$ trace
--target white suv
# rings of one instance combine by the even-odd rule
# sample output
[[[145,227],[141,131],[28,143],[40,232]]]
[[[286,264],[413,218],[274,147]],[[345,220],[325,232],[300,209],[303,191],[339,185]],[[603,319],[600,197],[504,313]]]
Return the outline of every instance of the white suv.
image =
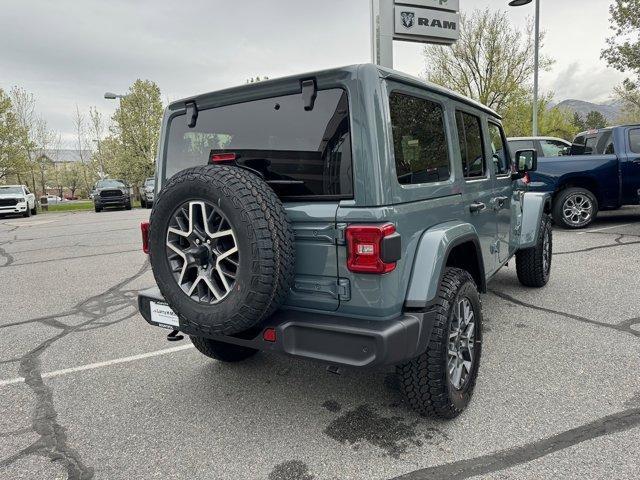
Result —
[[[10,213],[22,213],[23,217],[28,217],[37,213],[37,206],[35,196],[25,185],[0,185],[0,215]]]

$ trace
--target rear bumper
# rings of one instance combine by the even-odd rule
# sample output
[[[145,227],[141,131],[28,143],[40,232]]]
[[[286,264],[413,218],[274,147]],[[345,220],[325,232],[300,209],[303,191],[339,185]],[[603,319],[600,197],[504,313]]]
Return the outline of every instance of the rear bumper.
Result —
[[[212,335],[180,319],[179,330],[187,334],[266,351],[278,352],[331,364],[353,367],[375,367],[399,364],[418,355],[426,350],[433,325],[433,312],[409,312],[391,320],[380,321],[356,319],[341,316],[320,314],[290,310],[278,310],[260,327],[236,336]],[[157,287],[139,293],[138,298],[139,311],[150,325],[168,327],[151,320],[150,302],[165,302]],[[276,342],[268,342],[263,339],[263,331],[268,328],[274,328],[276,332]]]

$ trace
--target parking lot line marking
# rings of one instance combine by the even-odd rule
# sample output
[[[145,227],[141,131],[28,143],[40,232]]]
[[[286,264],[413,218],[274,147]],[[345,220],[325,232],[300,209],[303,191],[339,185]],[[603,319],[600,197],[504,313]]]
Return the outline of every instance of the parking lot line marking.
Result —
[[[627,223],[625,224],[615,225],[607,227],[605,227],[597,229],[587,230],[580,232],[576,234],[581,235],[593,232],[597,232],[614,228],[618,228],[631,225],[635,224],[633,223]]]
[[[149,352],[132,356],[119,358],[106,361],[93,363],[49,372],[42,373],[41,375],[42,379],[60,376],[81,371],[91,370],[119,364],[126,363],[168,354],[193,348],[193,344],[189,344],[156,351]],[[24,377],[17,377],[12,379],[0,380],[0,387],[24,382]]]

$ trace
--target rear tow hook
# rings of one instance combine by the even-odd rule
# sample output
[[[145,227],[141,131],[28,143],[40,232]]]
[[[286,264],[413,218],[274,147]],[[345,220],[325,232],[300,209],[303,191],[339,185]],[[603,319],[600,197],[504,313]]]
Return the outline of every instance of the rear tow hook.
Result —
[[[167,340],[171,342],[179,341],[184,339],[184,335],[179,334],[179,330],[172,330],[167,336]]]

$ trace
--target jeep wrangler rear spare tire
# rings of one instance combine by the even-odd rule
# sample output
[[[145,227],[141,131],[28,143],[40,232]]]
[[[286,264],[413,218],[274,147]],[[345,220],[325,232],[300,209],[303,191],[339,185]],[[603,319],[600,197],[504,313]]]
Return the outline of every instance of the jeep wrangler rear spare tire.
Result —
[[[283,206],[273,190],[258,176],[242,168],[232,166],[208,165],[183,170],[172,177],[163,188],[153,207],[150,222],[150,260],[159,289],[189,332],[201,333],[205,336],[213,334],[233,334],[245,331],[257,325],[280,306],[290,291],[294,275],[295,255],[293,232]]]
[[[470,401],[475,387],[481,353],[482,327],[482,309],[478,289],[471,275],[465,270],[447,267],[441,281],[435,302],[432,307],[435,311],[435,319],[427,351],[406,363],[398,366],[396,371],[400,379],[401,390],[411,407],[422,415],[450,419],[459,415],[466,407]]]

